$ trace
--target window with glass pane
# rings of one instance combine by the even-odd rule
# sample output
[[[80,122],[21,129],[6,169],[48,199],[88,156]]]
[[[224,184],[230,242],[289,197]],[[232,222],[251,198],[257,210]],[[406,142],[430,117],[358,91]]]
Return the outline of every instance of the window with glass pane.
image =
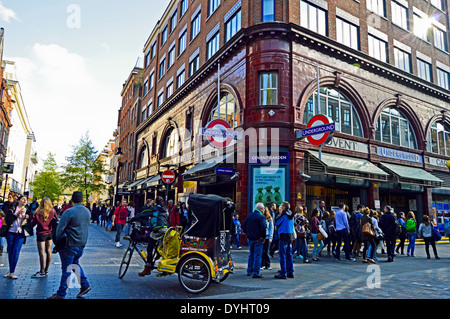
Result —
[[[392,11],[392,22],[396,25],[404,29],[408,30],[408,9],[405,7],[399,4],[398,2],[392,1],[391,5]]]
[[[391,144],[402,146],[410,148],[417,148],[417,141],[414,132],[410,123],[406,117],[400,112],[397,109],[388,107],[383,110],[380,117],[377,122],[375,136],[376,140]]]
[[[429,42],[429,24],[425,19],[420,16],[416,14],[413,15],[414,30],[414,34],[418,37],[425,41]]]
[[[278,71],[273,71],[271,72],[261,72],[259,77],[260,83],[260,105],[278,105]]]
[[[436,121],[432,126],[429,133],[428,138],[428,143],[429,147],[428,150],[434,153],[444,155],[450,156],[450,130],[448,126]]]
[[[164,156],[163,158],[169,157],[174,155],[178,153],[179,149],[178,142],[178,137],[177,130],[173,129],[168,133],[168,134],[165,140],[164,149],[164,153],[163,151]]]
[[[409,53],[394,47],[394,51],[395,65],[398,68],[406,72],[411,72],[411,56]]]
[[[181,87],[181,85],[183,85],[185,81],[185,71],[183,70],[182,72],[177,75],[177,88]]]
[[[427,81],[432,82],[431,64],[420,59],[417,59],[417,61],[418,77]]]
[[[195,17],[193,19],[191,23],[191,41],[200,33],[201,23],[201,11],[199,11]]]
[[[225,29],[225,42],[229,41],[241,28],[241,11],[240,9],[226,22]]]
[[[262,22],[266,22],[275,21],[275,0],[263,0],[261,1],[262,5]]]
[[[159,77],[160,79],[164,76],[165,72],[165,59],[164,59],[160,62],[159,73]]]
[[[443,51],[447,51],[447,42],[446,37],[447,39],[446,32],[434,26],[433,29],[433,33],[434,43],[435,47]]]
[[[222,93],[222,96],[220,100],[220,106],[216,105],[215,104],[210,113],[208,118],[208,122],[217,119],[221,119],[227,121],[231,127],[235,128],[235,127],[239,126],[239,122],[238,111],[236,102],[234,98],[231,94],[227,93]]]
[[[161,42],[161,46],[163,46],[167,40],[167,26],[166,24],[163,30],[162,29]]]
[[[181,16],[183,16],[187,11],[189,4],[189,0],[181,0],[180,4]]]
[[[369,56],[373,57],[381,61],[386,62],[387,62],[387,43],[384,41],[373,36],[369,34],[368,37]]]
[[[359,49],[359,44],[358,27],[340,18],[337,18],[336,24],[337,40],[338,42],[357,50]]]
[[[208,16],[209,16],[218,8],[220,4],[220,0],[209,0]]]
[[[207,59],[210,59],[219,49],[219,32],[218,32],[208,41],[207,46]]]
[[[178,55],[179,56],[184,52],[186,48],[187,38],[187,31],[184,31],[179,38]]]
[[[367,9],[379,15],[384,17],[385,16],[384,1],[385,0],[367,0]]]
[[[177,12],[176,9],[171,17],[170,22],[170,32],[168,33],[172,33],[175,28],[177,24]]]
[[[305,1],[301,1],[301,11],[300,24],[304,27],[325,36],[327,35],[327,24],[326,11],[311,4]]]
[[[441,10],[443,10],[443,1],[441,0],[432,0],[430,1],[433,6]]]
[[[168,99],[173,93],[173,80],[171,83],[166,86],[166,99]]]
[[[159,107],[163,104],[164,100],[164,94],[162,91],[158,96],[157,106]]]
[[[450,73],[443,70],[439,68],[437,68],[437,84],[441,87],[445,89],[450,90]]]
[[[175,45],[171,47],[168,54],[168,68],[169,68],[174,64],[175,60]]]
[[[189,64],[189,76],[191,76],[198,70],[199,64],[199,56],[197,55]]]
[[[320,107],[321,111],[320,114],[324,114],[333,119],[336,125],[336,131],[354,136],[363,137],[362,125],[356,109],[349,99],[340,92],[334,88],[322,87],[320,90]],[[304,112],[303,121],[304,124],[308,124],[312,117],[318,114],[319,106],[317,102],[317,92],[315,92],[307,101]]]

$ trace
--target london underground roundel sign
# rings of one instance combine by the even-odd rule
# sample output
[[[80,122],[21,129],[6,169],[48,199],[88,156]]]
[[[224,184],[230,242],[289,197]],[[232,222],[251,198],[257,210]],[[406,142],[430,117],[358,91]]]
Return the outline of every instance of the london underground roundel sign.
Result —
[[[330,140],[330,139],[334,133],[335,129],[335,123],[328,117],[324,115],[320,114],[313,117],[308,123],[306,129],[299,131],[298,138],[302,138],[306,137],[307,139],[312,145],[319,146],[325,143]]]
[[[217,148],[221,148],[229,146],[233,141],[237,139],[237,133],[232,128],[229,123],[221,119],[215,119],[208,123],[206,127],[202,129],[202,135],[206,137],[210,144]]]
[[[161,175],[162,181],[166,184],[172,184],[175,180],[176,176],[174,172],[171,170],[165,170]]]

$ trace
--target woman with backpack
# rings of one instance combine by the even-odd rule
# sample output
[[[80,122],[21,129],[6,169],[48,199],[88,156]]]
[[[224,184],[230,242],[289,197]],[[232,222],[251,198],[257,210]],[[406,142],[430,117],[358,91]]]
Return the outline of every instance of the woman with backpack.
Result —
[[[435,241],[433,237],[433,230],[434,226],[433,225],[430,221],[430,217],[428,215],[424,215],[423,218],[423,222],[420,224],[418,232],[419,236],[420,236],[424,239],[425,243],[425,248],[427,256],[427,259],[430,259],[429,245],[431,244],[435,257],[435,259],[440,259],[438,256]]]
[[[407,256],[415,257],[414,253],[415,247],[415,242],[417,235],[417,229],[416,224],[415,215],[411,210],[407,215],[406,220],[406,224],[405,226],[407,234],[408,241],[409,241],[407,249]]]
[[[397,246],[395,251],[398,255],[400,253],[399,250],[401,249],[401,255],[404,255],[404,246],[407,235],[406,229],[405,218],[405,214],[402,212],[400,212],[398,216],[397,222],[399,228],[398,235],[400,242]]]

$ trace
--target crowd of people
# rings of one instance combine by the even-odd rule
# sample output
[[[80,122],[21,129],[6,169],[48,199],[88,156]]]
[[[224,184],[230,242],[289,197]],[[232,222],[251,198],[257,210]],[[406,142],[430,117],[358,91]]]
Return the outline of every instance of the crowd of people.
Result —
[[[349,207],[343,203],[339,204],[339,208],[335,210],[326,210],[324,200],[318,206],[309,215],[306,206],[296,206],[293,213],[288,202],[284,202],[278,206],[274,203],[267,205],[257,203],[253,212],[249,214],[243,222],[241,227],[238,215],[234,216],[235,231],[233,235],[232,244],[236,243],[240,248],[239,236],[242,232],[246,234],[249,246],[249,252],[247,270],[247,275],[253,278],[262,278],[261,269],[271,269],[271,259],[276,251],[279,251],[280,272],[274,277],[278,279],[294,278],[293,259],[299,259],[305,263],[318,262],[325,253],[336,260],[341,262],[341,247],[346,260],[354,262],[357,258],[361,258],[362,263],[370,263],[375,264],[380,261],[377,254],[381,253],[387,255],[387,262],[393,262],[396,254],[405,255],[405,243],[407,238],[406,256],[415,258],[415,243],[417,236],[424,239],[427,258],[431,258],[429,246],[433,247],[434,258],[440,260],[435,243],[440,239],[440,235],[431,222],[429,216],[424,215],[421,224],[417,222],[414,212],[410,211],[405,215],[404,211],[395,214],[390,206],[385,206],[382,212],[358,204],[355,211],[350,211]],[[312,251],[308,253],[308,245],[312,244]]]

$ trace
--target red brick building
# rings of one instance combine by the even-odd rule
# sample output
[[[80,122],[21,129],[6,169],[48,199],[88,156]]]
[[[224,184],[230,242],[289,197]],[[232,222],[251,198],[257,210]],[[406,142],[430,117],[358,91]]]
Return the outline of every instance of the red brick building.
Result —
[[[136,183],[131,192],[143,199],[165,194],[166,187],[159,178],[160,171],[170,167],[178,173],[177,182],[170,188],[169,199],[182,200],[192,192],[213,193],[231,197],[236,203],[242,220],[257,201],[268,202],[290,201],[291,206],[306,205],[310,210],[324,199],[328,210],[342,201],[351,206],[358,202],[377,209],[389,204],[398,212],[412,210],[419,216],[431,213],[433,205],[441,208],[443,221],[445,208],[450,204],[450,182],[445,162],[450,159],[450,147],[449,102],[449,7],[445,0],[384,0],[340,1],[310,0],[288,1],[278,0],[266,1],[172,0],[145,43],[142,98],[139,123],[136,129]],[[310,119],[319,113],[328,115],[336,124],[336,132],[329,144],[323,147],[321,160],[316,147],[303,140],[296,140],[296,131],[305,128]],[[217,118],[227,121],[232,128],[243,133],[246,147],[231,146],[226,150],[212,148],[202,136],[202,128]],[[276,170],[263,160],[267,150],[259,148],[263,144],[269,147],[267,154],[279,149],[280,161]],[[230,155],[225,162],[211,164],[205,161],[211,158],[223,159],[222,154]],[[230,177],[239,172],[239,179]]]

